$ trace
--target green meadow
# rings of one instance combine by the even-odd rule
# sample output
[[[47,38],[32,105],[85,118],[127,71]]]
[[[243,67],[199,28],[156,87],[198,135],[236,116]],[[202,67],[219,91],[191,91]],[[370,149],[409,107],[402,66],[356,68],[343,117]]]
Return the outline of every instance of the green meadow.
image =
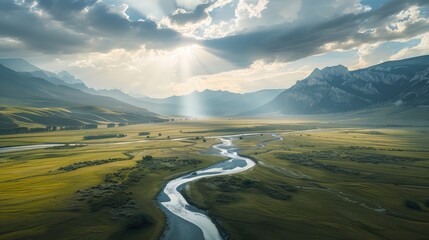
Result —
[[[255,160],[258,164],[249,171],[235,175],[203,179],[192,183],[183,192],[189,201],[208,212],[231,239],[423,239],[429,235],[429,153],[429,128],[421,127],[354,126],[301,119],[286,120],[234,119],[208,119],[85,130],[49,132],[0,136],[0,147],[28,145],[46,143],[76,143],[80,145],[15,152],[0,153],[0,239],[158,239],[166,226],[166,220],[156,201],[156,196],[166,181],[182,174],[203,168],[225,159],[211,154],[211,146],[219,140],[205,137],[257,132],[262,134],[244,137],[234,142],[240,153]],[[285,140],[277,141],[270,135],[274,132],[280,134]]]

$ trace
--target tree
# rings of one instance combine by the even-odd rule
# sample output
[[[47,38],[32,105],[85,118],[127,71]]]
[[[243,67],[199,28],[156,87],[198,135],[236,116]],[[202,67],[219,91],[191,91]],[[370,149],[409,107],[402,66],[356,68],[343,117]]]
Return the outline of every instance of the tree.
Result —
[[[147,161],[151,161],[153,158],[153,156],[149,155],[146,156],[145,157],[144,155],[143,160]]]
[[[242,140],[243,138],[243,136],[240,136],[239,139]]]
[[[420,205],[416,202],[411,200],[406,200],[405,203],[406,207],[410,208],[411,209],[420,211],[421,209]]]
[[[162,134],[160,133],[158,133],[158,136],[162,136]]]
[[[206,143],[206,139],[204,138],[203,137],[203,142]]]

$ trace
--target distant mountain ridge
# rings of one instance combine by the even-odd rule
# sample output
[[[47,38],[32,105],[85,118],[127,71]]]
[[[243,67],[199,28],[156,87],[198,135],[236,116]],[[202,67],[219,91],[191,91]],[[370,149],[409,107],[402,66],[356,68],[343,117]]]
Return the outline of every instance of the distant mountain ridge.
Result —
[[[390,61],[363,69],[352,71],[341,65],[321,69],[316,69],[305,79],[297,82],[293,87],[284,91],[271,101],[255,110],[245,113],[245,115],[255,115],[269,113],[292,114],[312,114],[342,112],[355,110],[376,105],[389,104],[404,104],[408,106],[429,105],[429,56],[418,57],[395,61]]]
[[[62,85],[70,87],[92,95],[111,97],[135,106],[140,108],[144,108],[162,115],[170,115],[181,116],[186,115],[214,117],[219,116],[231,116],[236,115],[244,111],[249,111],[268,102],[284,90],[282,89],[273,89],[261,90],[256,92],[243,94],[224,91],[219,91],[207,90],[200,92],[196,91],[190,94],[183,96],[172,96],[164,99],[160,99],[145,97],[139,98],[133,97],[117,89],[105,90],[106,89],[97,90],[87,87],[82,81],[65,71],[60,72],[56,74],[48,71],[43,70],[22,59],[0,59],[0,64],[4,63],[11,69],[15,71],[20,72],[30,77],[36,77],[44,79],[56,85]],[[200,106],[198,110],[188,108],[189,102],[194,102]]]
[[[286,90],[280,89],[267,89],[249,93],[234,93],[226,91],[205,90],[201,92],[196,92],[183,96],[173,96],[161,99],[145,97],[133,97],[117,89],[105,90],[97,90],[87,87],[83,82],[67,72],[52,73],[35,66],[22,59],[0,59],[0,78],[2,86],[0,98],[3,105],[9,106],[44,107],[72,107],[77,105],[82,106],[86,104],[112,110],[118,112],[135,114],[155,119],[158,117],[155,113],[163,115],[178,116],[216,117],[235,116],[246,116],[272,114],[315,114],[347,112],[377,106],[402,105],[412,107],[429,105],[429,55],[412,58],[387,62],[366,68],[352,71],[341,65],[316,69],[306,78],[298,82],[292,87]],[[5,78],[2,74],[14,75]],[[9,80],[11,79],[17,79],[13,84]],[[3,67],[1,62],[10,67]],[[9,95],[16,92],[20,94]]]
[[[42,78],[54,84],[60,85],[73,84],[83,84],[83,82],[75,77],[69,73],[65,71],[60,72],[56,74],[52,72],[44,70],[34,65],[23,59],[17,58],[10,58],[8,59],[0,59],[0,64],[14,71],[26,74],[28,76],[30,76]]]
[[[221,91],[209,90],[205,90],[200,92],[196,91],[190,94],[182,96],[173,96],[162,99],[143,98],[144,101],[159,104],[174,106],[174,108],[169,108],[160,113],[168,115],[186,115],[188,112],[195,116],[209,117],[218,116],[234,116],[244,111],[249,111],[268,102],[273,99],[285,89],[266,89],[254,92],[244,93],[234,93],[227,91]],[[187,105],[191,103],[196,109],[187,109]]]
[[[156,121],[162,121],[160,116],[145,109],[136,107],[113,98],[89,94],[63,84],[55,84],[43,78],[33,76],[27,72],[16,72],[0,64],[0,102],[3,107],[9,107],[0,109],[0,117],[2,121],[0,128],[8,121],[10,126],[14,119],[20,119],[19,122],[42,124],[43,117],[38,114],[28,114],[28,112],[38,112],[25,110],[25,117],[18,117],[20,112],[10,113],[11,107],[42,108],[61,108],[64,110],[58,111],[42,111],[50,114],[52,118],[56,114],[65,115],[71,121],[63,121],[68,124],[74,119],[78,122],[82,123],[107,122],[119,122],[140,123]],[[56,119],[60,119],[58,115]],[[67,118],[63,116],[63,119]]]

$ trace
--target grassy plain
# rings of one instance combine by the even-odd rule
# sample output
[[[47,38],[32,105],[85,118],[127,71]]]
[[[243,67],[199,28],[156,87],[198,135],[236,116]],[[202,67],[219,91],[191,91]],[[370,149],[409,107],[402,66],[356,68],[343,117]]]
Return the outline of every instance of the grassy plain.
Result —
[[[235,142],[241,149],[241,154],[248,155],[258,161],[257,166],[247,172],[229,177],[204,179],[190,185],[186,193],[188,198],[200,206],[208,209],[232,239],[315,239],[328,238],[359,239],[394,238],[424,239],[429,233],[429,208],[425,206],[425,201],[429,200],[429,159],[427,147],[429,129],[425,128],[348,127],[343,124],[323,123],[313,120],[210,119],[206,120],[137,125],[116,128],[72,131],[64,131],[0,136],[0,147],[36,144],[52,142],[89,144],[78,148],[43,149],[0,154],[0,239],[157,239],[165,228],[165,218],[156,203],[156,196],[165,181],[181,174],[207,166],[223,158],[206,154],[217,140],[209,137],[205,143],[200,137],[215,136],[251,132],[279,132],[284,137],[284,141],[273,141],[269,134],[247,137]],[[119,206],[97,206],[96,212],[91,206],[105,203],[103,196],[116,196],[129,195],[131,200],[113,198],[113,202],[119,201]],[[129,219],[138,214],[144,214],[150,222],[135,228],[129,228]],[[83,140],[83,136],[124,133],[127,137],[90,140]],[[403,205],[406,200],[415,201],[422,210],[413,210]],[[80,168],[73,168],[69,171],[58,170],[77,163]],[[146,155],[154,156],[152,162],[139,161]],[[149,138],[137,134],[143,131],[151,132]],[[321,128],[317,131],[297,132],[296,131]],[[377,212],[372,209],[385,208],[386,212]],[[224,185],[234,186],[225,192]],[[88,164],[97,160],[109,160]]]
[[[232,239],[426,239],[429,235],[429,151],[426,146],[429,141],[428,128],[370,128],[366,127],[346,128],[334,128],[311,131],[281,133],[284,140],[267,142],[264,148],[260,147],[261,140],[259,136],[245,137],[235,143],[241,148],[240,153],[251,157],[259,163],[252,170],[227,178],[218,178],[204,179],[190,184],[186,192],[188,199],[202,208],[208,209]],[[406,207],[406,201],[417,203],[419,210]]]

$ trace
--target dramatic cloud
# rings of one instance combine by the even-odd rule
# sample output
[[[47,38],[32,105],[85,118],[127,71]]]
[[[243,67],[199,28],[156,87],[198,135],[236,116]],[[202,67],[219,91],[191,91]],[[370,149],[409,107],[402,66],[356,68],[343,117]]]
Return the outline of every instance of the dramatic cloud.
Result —
[[[208,40],[204,42],[204,46],[214,50],[212,51],[221,56],[230,60],[239,66],[245,66],[258,59],[265,59],[271,61],[292,61],[316,54],[320,54],[337,49],[352,49],[364,44],[404,38],[409,38],[429,31],[429,19],[419,16],[417,11],[408,10],[411,6],[429,4],[429,2],[423,1],[405,1],[397,0],[390,2],[377,10],[367,11],[357,14],[346,14],[318,23],[296,27],[292,29],[285,27],[281,24],[264,30],[230,36],[219,39]]]
[[[0,1],[0,36],[10,38],[22,42],[25,47],[31,50],[49,53],[68,53],[94,51],[104,51],[116,48],[138,48],[142,45],[154,48],[169,48],[182,45],[185,40],[192,43],[192,39],[186,39],[174,30],[158,27],[157,23],[147,18],[140,18],[134,21],[130,20],[126,12],[130,6],[125,4],[115,5],[110,5],[101,1],[87,0],[66,1],[58,0],[47,0],[15,2],[15,1]]]
[[[352,69],[360,68],[382,61],[425,54],[429,54],[428,42],[429,24],[429,2],[425,0],[352,0],[348,1],[332,0],[316,1],[310,0],[88,0],[2,0],[0,4],[0,53],[2,57],[23,57],[42,67],[55,71],[68,70],[84,80],[93,88],[119,88],[125,91],[155,96],[166,96],[176,93],[185,93],[206,88],[217,89],[226,89],[243,92],[265,88],[285,88],[302,78],[315,67],[343,64]]]

